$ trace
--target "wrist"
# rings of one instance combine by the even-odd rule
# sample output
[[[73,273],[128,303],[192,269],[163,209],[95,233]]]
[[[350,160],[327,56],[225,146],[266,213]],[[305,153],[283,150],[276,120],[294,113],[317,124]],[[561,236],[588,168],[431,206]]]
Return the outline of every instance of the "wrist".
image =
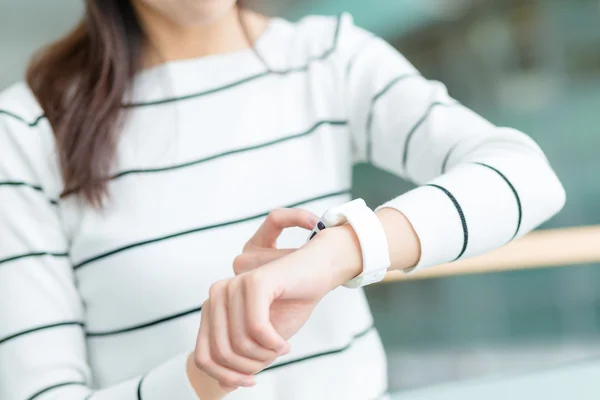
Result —
[[[354,230],[351,225],[347,224],[341,226],[329,228],[320,232],[313,240],[306,245],[307,249],[313,252],[316,264],[325,265],[326,270],[330,272],[330,289],[334,289],[344,284],[348,281],[361,274],[363,269],[362,251],[359,240]]]
[[[361,245],[358,237],[350,223],[340,226],[328,228],[320,231],[306,247],[314,250],[312,254],[308,255],[310,264],[319,266],[330,272],[328,276],[330,289],[343,285],[363,272],[363,257]],[[409,270],[418,264],[421,254],[421,248],[419,239],[410,223],[403,213],[397,210],[389,208],[381,208],[375,214],[381,224],[387,243],[387,248],[377,250],[388,252],[390,269]]]

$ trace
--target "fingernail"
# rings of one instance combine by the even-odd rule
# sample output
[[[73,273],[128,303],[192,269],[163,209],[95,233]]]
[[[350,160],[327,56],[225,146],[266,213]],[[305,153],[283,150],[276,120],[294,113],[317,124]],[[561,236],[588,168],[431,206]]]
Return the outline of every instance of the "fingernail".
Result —
[[[243,381],[242,382],[242,386],[245,387],[252,387],[256,385],[256,383],[254,379],[247,379]]]
[[[311,217],[311,220],[310,221],[313,226],[316,226],[320,221],[320,219],[319,218],[315,216],[316,217]]]

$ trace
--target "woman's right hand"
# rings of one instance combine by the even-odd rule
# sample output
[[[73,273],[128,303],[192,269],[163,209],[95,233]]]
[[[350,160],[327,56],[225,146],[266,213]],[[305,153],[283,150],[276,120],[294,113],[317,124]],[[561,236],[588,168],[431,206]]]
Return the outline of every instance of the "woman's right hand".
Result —
[[[288,341],[308,320],[312,312],[326,294],[358,275],[362,267],[362,258],[357,236],[350,225],[325,230],[298,250],[237,276],[214,283],[211,287],[209,298],[203,307],[201,325],[197,341],[195,359],[197,367],[218,381],[225,387],[251,386],[255,384],[253,375],[264,369],[279,357],[289,352],[290,347]]]
[[[261,354],[256,354],[252,359],[246,358],[242,361],[245,368],[242,373],[222,366],[226,358],[230,358],[233,354],[222,354],[221,349],[230,347],[216,341],[221,341],[225,338],[209,334],[211,327],[209,326],[211,305],[210,297],[202,307],[202,318],[199,336],[207,339],[201,349],[197,347],[195,356],[190,354],[187,367],[189,380],[201,399],[214,400],[220,399],[238,386],[254,386],[254,380],[253,375],[272,364],[277,358],[286,353],[254,347]],[[243,251],[234,261],[233,268],[236,275],[247,273],[273,261],[295,252],[298,249],[277,249],[276,242],[284,229],[296,227],[303,228],[310,231],[319,222],[319,217],[308,211],[300,209],[276,209],[270,213],[257,231],[244,246]],[[210,370],[213,376],[221,378],[220,383],[203,371]],[[214,343],[209,343],[208,337],[212,337]]]

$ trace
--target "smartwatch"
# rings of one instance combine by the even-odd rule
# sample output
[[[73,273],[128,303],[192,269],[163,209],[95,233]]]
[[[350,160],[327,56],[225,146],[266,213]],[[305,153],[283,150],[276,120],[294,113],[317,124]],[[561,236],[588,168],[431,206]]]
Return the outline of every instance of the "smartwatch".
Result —
[[[350,288],[357,288],[369,285],[383,280],[390,266],[389,251],[387,240],[383,227],[374,212],[368,207],[363,199],[357,199],[347,203],[333,208],[325,212],[309,236],[308,241],[312,239],[321,231],[328,228],[343,225],[347,223],[351,225],[357,236],[361,247],[363,270],[361,274],[347,282],[344,286]]]

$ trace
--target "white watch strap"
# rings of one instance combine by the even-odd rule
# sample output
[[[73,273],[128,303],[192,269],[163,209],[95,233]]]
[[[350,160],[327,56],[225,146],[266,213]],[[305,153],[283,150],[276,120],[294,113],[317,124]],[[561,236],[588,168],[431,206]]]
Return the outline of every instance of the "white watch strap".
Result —
[[[363,199],[357,199],[350,202],[331,209],[326,212],[309,237],[310,241],[318,232],[329,227],[339,226],[348,223],[352,226],[358,238],[361,247],[363,263],[363,272],[353,279],[347,282],[344,286],[351,288],[356,288],[365,286],[383,280],[390,265],[388,245],[386,236],[382,226],[379,220],[375,214],[366,204]]]

